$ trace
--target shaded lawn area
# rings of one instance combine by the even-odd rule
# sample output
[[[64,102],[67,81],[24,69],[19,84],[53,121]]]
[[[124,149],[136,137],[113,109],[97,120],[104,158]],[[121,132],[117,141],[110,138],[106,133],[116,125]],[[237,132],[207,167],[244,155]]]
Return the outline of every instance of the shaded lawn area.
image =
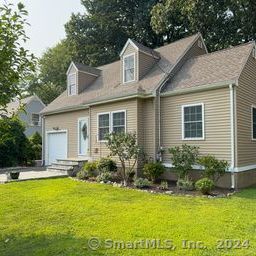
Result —
[[[83,183],[64,178],[58,179],[31,181],[0,185],[0,256],[8,256],[42,256],[53,256],[109,255],[252,255],[256,255],[256,189],[247,189],[230,198],[216,199],[210,199],[198,197],[194,198],[183,196],[158,195],[112,187],[108,185]],[[161,239],[161,246],[168,245],[166,240],[172,240],[177,249],[108,249],[104,248],[94,251],[88,249],[88,238],[97,237],[101,240],[101,248],[105,245],[104,240],[110,239],[107,246],[111,246],[112,241],[121,241],[125,243],[148,239]],[[216,250],[217,240],[231,239],[250,240],[250,248]],[[203,241],[205,249],[182,249],[182,240]],[[117,242],[116,247],[120,246]]]

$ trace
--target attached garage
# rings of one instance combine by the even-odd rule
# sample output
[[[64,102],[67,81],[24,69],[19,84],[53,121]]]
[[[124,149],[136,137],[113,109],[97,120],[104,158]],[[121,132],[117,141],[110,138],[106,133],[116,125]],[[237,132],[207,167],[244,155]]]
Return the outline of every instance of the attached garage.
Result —
[[[46,165],[50,165],[54,162],[56,162],[56,159],[65,159],[67,158],[68,142],[67,135],[67,131],[65,130],[62,130],[58,131],[48,131],[46,134]]]

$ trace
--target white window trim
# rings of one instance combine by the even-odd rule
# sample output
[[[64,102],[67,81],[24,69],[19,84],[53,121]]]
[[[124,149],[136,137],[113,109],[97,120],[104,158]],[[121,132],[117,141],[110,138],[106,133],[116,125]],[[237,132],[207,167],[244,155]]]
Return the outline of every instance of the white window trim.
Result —
[[[108,114],[109,116],[109,132],[111,132],[111,112],[100,112],[102,113],[97,113],[97,142],[107,142],[107,140],[100,140],[99,137],[99,116],[102,115]]]
[[[126,110],[118,110],[120,111],[115,111],[111,112],[111,132],[113,132],[113,114],[118,113],[124,113],[125,116],[124,117],[125,122],[124,127],[125,125],[124,129],[125,127],[125,134],[127,132],[126,129],[126,122],[127,124],[126,115]]]
[[[88,150],[91,150],[89,149],[90,141],[90,136],[89,128],[90,126],[89,121],[89,117],[80,117],[82,118],[78,118],[77,127],[78,141],[77,139],[78,145],[78,156],[88,156]],[[85,155],[84,154],[80,154],[80,128],[79,124],[80,126],[80,121],[87,121],[88,127],[87,126],[88,131],[87,132],[89,133],[88,136],[88,147],[87,151]]]
[[[67,87],[68,91],[68,96],[72,96],[77,95],[77,79],[78,81],[77,77],[77,73],[70,73],[69,75],[68,73],[68,78],[67,85],[68,89]],[[75,93],[74,94],[70,94],[70,86],[69,81],[70,81],[69,77],[73,75],[75,75]]]
[[[127,111],[125,110],[116,110],[118,111],[106,112],[97,113],[97,142],[104,143],[108,141],[106,140],[99,140],[99,117],[100,115],[109,114],[109,133],[112,133],[113,131],[113,114],[116,113],[124,112],[125,116],[125,134],[127,131],[127,113],[126,115]]]
[[[35,112],[31,113],[31,117],[30,115],[31,121],[30,119],[31,126],[36,127],[42,126],[41,125],[41,118],[39,113],[33,113]],[[39,117],[38,124],[37,125],[33,124],[32,114],[33,116],[33,114],[36,115],[40,116]]]
[[[182,113],[182,140],[187,141],[194,141],[205,140],[205,129],[204,131],[205,125],[205,119],[204,104],[202,103],[196,103],[194,104],[182,105],[181,109]],[[194,138],[185,138],[184,123],[184,108],[188,107],[192,107],[194,106],[201,106],[202,108],[202,137]]]
[[[136,65],[137,67],[136,62],[136,54],[134,53],[130,53],[132,54],[125,55],[122,60],[123,77],[123,84],[126,84],[131,83],[135,81],[136,81],[136,69],[137,71],[136,67],[137,69]],[[134,57],[134,79],[129,81],[125,81],[125,59],[129,57],[132,56]]]
[[[251,108],[251,139],[252,141],[256,141],[256,138],[253,138],[253,109],[256,109],[256,105],[252,105]]]

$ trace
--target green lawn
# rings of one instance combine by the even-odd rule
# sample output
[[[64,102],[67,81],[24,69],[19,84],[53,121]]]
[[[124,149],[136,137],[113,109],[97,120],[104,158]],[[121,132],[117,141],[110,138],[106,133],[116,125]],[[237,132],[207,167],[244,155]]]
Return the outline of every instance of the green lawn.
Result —
[[[158,195],[112,187],[108,185],[83,183],[67,179],[58,179],[22,182],[0,185],[0,256],[38,256],[42,255],[49,256],[68,255],[72,256],[93,255],[180,255],[256,255],[256,189],[248,189],[228,199],[220,199],[194,198],[179,196]],[[114,241],[123,241],[128,248],[129,243],[149,239],[161,239],[161,246],[168,246],[170,242],[164,240],[172,240],[176,248],[172,250],[168,249],[108,249],[104,248],[94,251],[88,249],[88,240],[95,236],[101,240],[101,247],[111,247]],[[250,240],[250,248],[232,249],[216,249],[218,240],[226,239]],[[182,249],[182,240],[199,241],[204,242],[204,249]],[[116,242],[115,247],[120,246]],[[133,247],[137,245],[129,245]]]

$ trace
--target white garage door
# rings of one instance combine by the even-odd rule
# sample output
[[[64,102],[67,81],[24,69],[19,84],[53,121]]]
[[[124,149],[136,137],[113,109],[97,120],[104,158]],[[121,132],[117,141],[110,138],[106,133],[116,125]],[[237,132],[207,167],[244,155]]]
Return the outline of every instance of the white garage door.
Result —
[[[51,132],[47,133],[47,139],[46,158],[46,165],[50,165],[54,162],[56,162],[56,159],[66,159],[67,157],[67,132],[65,131],[61,131],[57,132]]]

